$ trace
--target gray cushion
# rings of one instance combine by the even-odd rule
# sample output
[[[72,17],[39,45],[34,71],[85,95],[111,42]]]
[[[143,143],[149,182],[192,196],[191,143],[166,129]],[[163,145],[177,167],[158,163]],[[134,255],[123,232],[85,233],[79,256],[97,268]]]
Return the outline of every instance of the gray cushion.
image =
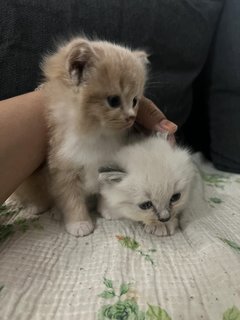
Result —
[[[38,66],[41,59],[41,55],[52,47],[52,40],[75,34],[84,31],[88,34],[97,36],[136,47],[146,48],[151,53],[152,71],[147,91],[147,95],[155,101],[167,115],[171,119],[180,125],[184,123],[188,116],[192,103],[192,83],[204,64],[223,2],[223,0],[147,0],[140,1],[134,0],[129,1],[115,0],[54,0],[50,1],[46,0],[12,0],[10,1],[0,1],[1,40],[0,61],[0,95],[2,99],[33,90],[41,79],[40,71]]]
[[[236,172],[240,173],[240,0],[232,0],[226,1],[214,43],[209,63],[209,74],[208,72],[209,87],[207,99],[209,113],[210,133],[211,142],[210,149],[212,159],[216,167],[223,170]]]
[[[232,0],[225,2],[213,42],[210,49],[210,53],[205,66],[194,84],[193,97],[193,107],[190,116],[184,125],[183,130],[188,141],[195,149],[200,150],[211,159],[216,167],[221,170],[240,173],[240,18],[240,4],[239,0]]]

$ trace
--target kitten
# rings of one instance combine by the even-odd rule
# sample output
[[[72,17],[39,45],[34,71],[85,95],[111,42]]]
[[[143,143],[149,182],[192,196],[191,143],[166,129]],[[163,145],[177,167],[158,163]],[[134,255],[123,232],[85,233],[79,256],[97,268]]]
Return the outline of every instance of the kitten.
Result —
[[[158,136],[146,138],[132,145],[123,147],[115,157],[115,161],[111,165],[103,167],[99,169],[100,194],[99,211],[104,218],[112,219],[126,218],[143,223],[146,232],[160,236],[173,235],[178,224],[179,214],[186,208],[189,198],[191,186],[194,176],[194,166],[191,160],[190,154],[184,149],[177,146],[173,146],[165,139]]]
[[[46,81],[42,89],[46,97],[47,113],[47,120],[49,128],[49,139],[48,166],[50,190],[51,196],[56,207],[63,215],[67,232],[75,236],[84,236],[92,232],[94,228],[86,203],[87,196],[98,192],[98,167],[111,160],[112,155],[124,144],[129,131],[133,124],[138,110],[138,102],[143,94],[146,77],[147,54],[142,51],[133,51],[124,47],[104,41],[91,41],[85,38],[76,38],[62,46],[53,54],[46,57],[42,67]]]

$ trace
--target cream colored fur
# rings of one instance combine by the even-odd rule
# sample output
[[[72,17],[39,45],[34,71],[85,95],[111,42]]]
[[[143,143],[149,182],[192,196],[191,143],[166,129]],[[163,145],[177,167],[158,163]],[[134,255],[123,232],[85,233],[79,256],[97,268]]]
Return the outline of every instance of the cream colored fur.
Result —
[[[45,58],[42,68],[46,79],[43,89],[46,98],[47,112],[46,117],[49,129],[49,145],[48,160],[49,182],[47,182],[51,200],[56,208],[63,214],[67,232],[76,236],[84,236],[93,231],[94,227],[85,202],[88,195],[98,192],[97,171],[98,167],[110,161],[115,152],[124,144],[130,127],[132,126],[138,110],[138,103],[133,104],[134,99],[139,100],[143,94],[146,77],[146,65],[147,57],[144,52],[131,50],[108,42],[92,41],[82,38],[76,38],[58,48],[57,52]],[[13,198],[18,199],[18,206],[33,206],[37,203],[45,203],[45,209],[49,208],[50,202],[46,203],[47,195],[43,195],[32,189],[21,186],[8,202]],[[121,99],[119,106],[113,108],[109,105],[108,97],[117,96]],[[23,196],[29,199],[22,204],[22,195],[17,192],[21,189],[31,191]],[[40,210],[36,207],[36,214]],[[38,198],[36,202],[36,193]]]
[[[163,138],[159,137],[151,137],[143,140],[132,145],[123,147],[116,156],[109,168],[105,169],[100,169],[99,180],[101,185],[100,189],[101,199],[99,205],[99,211],[106,219],[114,219],[125,218],[142,222],[146,232],[161,236],[172,235],[178,225],[179,214],[185,210],[188,205],[191,189],[193,186],[193,179],[195,175],[194,168],[190,155],[187,150],[176,146],[171,146],[169,142]],[[151,201],[155,207],[147,210],[142,210],[138,205],[147,201]],[[181,193],[180,199],[170,205],[171,196],[177,193]],[[161,222],[160,219],[169,218],[168,222]],[[113,167],[120,168],[119,171]]]

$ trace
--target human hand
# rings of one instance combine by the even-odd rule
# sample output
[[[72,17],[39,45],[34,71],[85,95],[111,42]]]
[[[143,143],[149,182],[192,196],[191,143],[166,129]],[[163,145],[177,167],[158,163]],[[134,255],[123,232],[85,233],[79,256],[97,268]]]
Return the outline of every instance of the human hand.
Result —
[[[166,119],[165,115],[163,114],[151,100],[143,96],[139,102],[139,108],[137,116],[136,121],[139,124],[144,128],[151,131],[158,131],[163,133],[167,132],[168,134],[168,140],[173,143],[175,143],[175,140],[174,135],[177,130],[177,125],[174,123]]]

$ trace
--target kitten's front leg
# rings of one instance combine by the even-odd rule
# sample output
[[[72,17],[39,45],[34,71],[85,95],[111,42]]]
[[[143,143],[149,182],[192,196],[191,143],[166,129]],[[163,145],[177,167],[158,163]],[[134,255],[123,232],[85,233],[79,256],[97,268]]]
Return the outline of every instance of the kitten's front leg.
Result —
[[[177,217],[173,217],[175,218],[171,219],[167,222],[163,223],[159,221],[156,222],[151,224],[145,225],[144,226],[144,231],[146,231],[148,233],[153,234],[159,236],[167,236],[172,235],[174,234],[176,229],[178,226],[179,222]]]
[[[58,169],[51,172],[51,185],[52,193],[54,197],[56,207],[62,212],[64,220],[66,231],[71,234],[77,237],[80,236],[85,236],[89,234],[93,231],[94,227],[93,223],[89,215],[88,210],[86,204],[86,199],[84,190],[83,179],[83,173],[76,170],[72,170],[62,171]]]

